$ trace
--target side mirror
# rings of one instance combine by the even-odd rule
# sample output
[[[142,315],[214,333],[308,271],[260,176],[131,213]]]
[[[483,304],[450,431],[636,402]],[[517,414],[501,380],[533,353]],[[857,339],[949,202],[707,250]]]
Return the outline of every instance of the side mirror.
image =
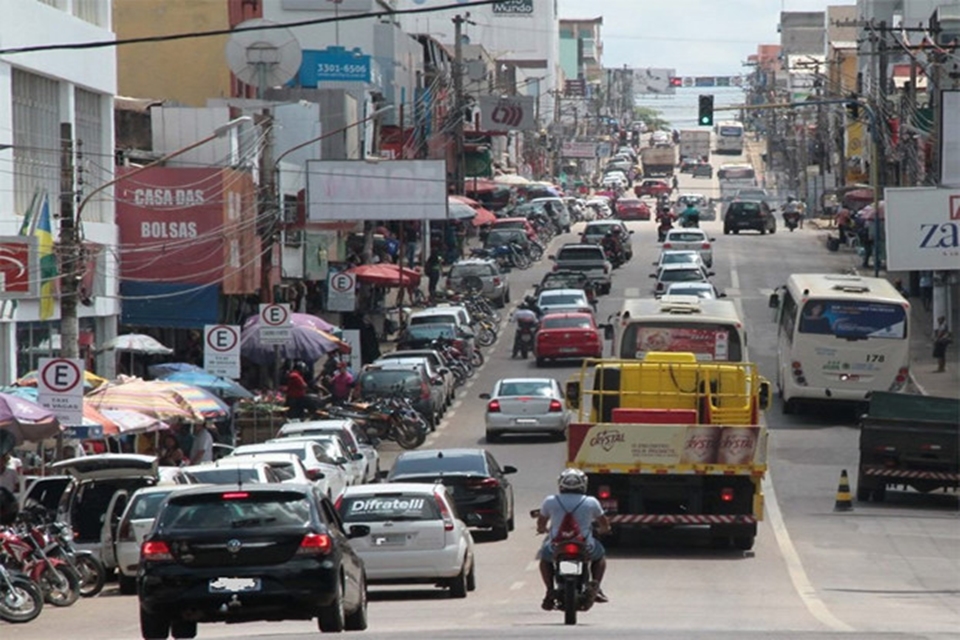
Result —
[[[356,538],[365,537],[369,535],[371,531],[370,526],[366,525],[351,525],[349,528],[347,537],[351,539]]]
[[[347,465],[346,464],[350,461],[345,457],[339,457],[335,459],[335,463],[339,466]]]
[[[359,452],[356,452],[350,455],[351,459],[355,461],[359,461],[364,459],[364,454]]]
[[[554,255],[550,255],[546,257],[550,260],[556,260],[556,256]]]
[[[657,276],[657,274],[649,274],[648,278],[649,277],[652,278],[656,278]]]
[[[723,298],[727,297],[727,294],[723,292],[718,292],[717,297],[719,298]]]
[[[321,480],[326,477],[322,471],[318,469],[308,469],[306,473],[307,478],[312,481]]]
[[[779,294],[775,291],[770,294],[768,301],[768,307],[774,309],[779,307]]]
[[[710,272],[707,272],[707,276],[710,277],[715,276],[716,274],[716,273],[712,271],[708,271]]]
[[[513,474],[517,473],[518,471],[516,467],[510,465],[506,465],[502,468],[502,472],[504,475]]]
[[[478,397],[485,400],[490,400],[491,398],[491,394],[489,393],[480,393]]]
[[[578,409],[580,405],[580,400],[581,390],[579,381],[568,381],[565,386],[565,395],[568,406],[574,409]]]
[[[764,380],[760,382],[758,393],[758,398],[759,408],[762,410],[766,410],[769,408],[771,396],[771,386],[769,381]]]
[[[711,242],[716,242],[716,238],[714,237],[710,237],[709,240]]]
[[[604,340],[613,340],[615,335],[615,330],[613,325],[609,324],[601,325],[604,333]]]

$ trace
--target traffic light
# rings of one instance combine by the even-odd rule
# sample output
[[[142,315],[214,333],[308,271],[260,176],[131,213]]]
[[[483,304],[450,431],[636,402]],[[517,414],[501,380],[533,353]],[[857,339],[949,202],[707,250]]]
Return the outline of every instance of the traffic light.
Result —
[[[859,120],[860,111],[860,107],[859,102],[857,102],[858,97],[856,93],[852,93],[847,96],[851,101],[846,103],[846,107],[847,113],[850,119],[855,120]]]
[[[713,126],[714,95],[700,95],[699,98],[698,123],[702,126]]]

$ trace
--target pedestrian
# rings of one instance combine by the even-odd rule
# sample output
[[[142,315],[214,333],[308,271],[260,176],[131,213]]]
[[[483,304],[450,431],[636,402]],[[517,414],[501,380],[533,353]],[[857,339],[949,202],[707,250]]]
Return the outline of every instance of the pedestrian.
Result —
[[[846,207],[840,209],[836,216],[836,220],[839,236],[839,241],[841,245],[847,244],[848,240],[847,236],[848,236],[851,219],[851,213]]]
[[[872,231],[873,223],[867,222],[860,229],[859,235],[862,253],[862,268],[868,268],[873,251],[873,235]]]
[[[947,325],[945,316],[940,316],[937,321],[937,326],[934,332],[933,337],[934,344],[933,351],[933,357],[937,359],[938,367],[936,372],[945,372],[946,354],[947,349],[952,342],[952,335]]]
[[[184,457],[183,452],[175,435],[171,433],[168,433],[163,436],[159,452],[159,466],[179,466],[183,463]]]
[[[933,289],[933,283],[932,272],[928,271],[925,271],[921,273],[919,280],[919,286],[922,305],[925,311],[929,311],[932,305]]]
[[[435,297],[442,270],[442,257],[439,251],[433,251],[428,259],[425,267],[428,280],[428,293],[431,298]]]
[[[672,186],[671,193],[674,192],[679,192],[679,183],[677,175],[673,175],[672,180]]]
[[[190,455],[190,464],[194,465],[213,461],[213,437],[206,423],[195,423],[193,429],[193,433],[194,437]]]
[[[288,416],[293,419],[300,419],[304,416],[306,405],[305,405],[308,386],[300,367],[294,364],[288,373],[286,379],[286,394],[285,405],[289,410]]]
[[[421,234],[419,221],[409,221],[404,228],[404,241],[406,244],[406,266],[412,268],[416,261],[418,255],[419,255]]]
[[[908,293],[904,287],[903,283],[901,279],[897,278],[893,283],[896,289],[904,298],[908,297]]]
[[[349,371],[347,362],[342,361],[338,363],[338,370],[331,380],[330,387],[331,394],[336,402],[346,402],[349,398],[353,388],[355,380],[354,375]]]

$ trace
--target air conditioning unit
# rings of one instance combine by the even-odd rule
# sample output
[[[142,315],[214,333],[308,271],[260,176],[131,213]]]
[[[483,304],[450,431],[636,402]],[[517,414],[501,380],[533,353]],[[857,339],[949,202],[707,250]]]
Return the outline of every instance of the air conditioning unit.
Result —
[[[930,27],[935,36],[936,43],[941,46],[947,46],[960,44],[960,3],[953,3],[939,6],[933,13],[930,19]]]

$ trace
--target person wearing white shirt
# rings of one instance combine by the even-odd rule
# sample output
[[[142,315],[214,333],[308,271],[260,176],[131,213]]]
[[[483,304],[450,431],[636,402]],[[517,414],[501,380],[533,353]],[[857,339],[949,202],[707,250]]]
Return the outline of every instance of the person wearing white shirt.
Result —
[[[207,425],[198,423],[194,425],[193,434],[194,436],[190,454],[190,464],[193,465],[213,461],[213,437]]]

